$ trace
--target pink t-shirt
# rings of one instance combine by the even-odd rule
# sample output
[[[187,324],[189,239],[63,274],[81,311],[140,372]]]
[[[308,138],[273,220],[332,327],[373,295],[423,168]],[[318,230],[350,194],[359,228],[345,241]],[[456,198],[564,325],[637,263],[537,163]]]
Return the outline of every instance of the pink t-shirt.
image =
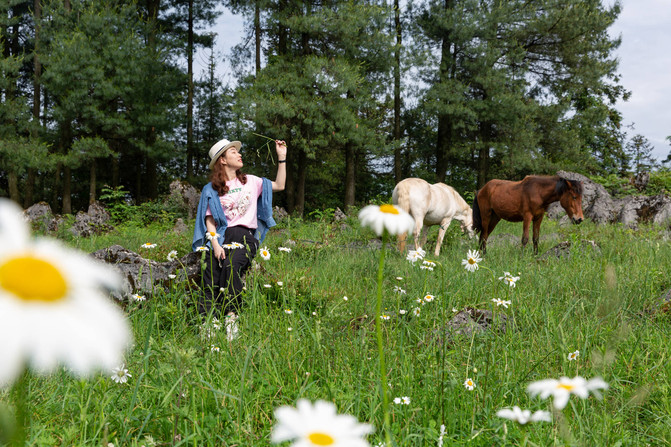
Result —
[[[247,181],[244,185],[236,178],[225,183],[229,189],[227,193],[223,196],[219,196],[220,201],[229,226],[243,226],[252,229],[257,229],[257,199],[261,195],[263,182],[261,178],[253,175],[247,174]],[[205,215],[212,215],[209,205]]]

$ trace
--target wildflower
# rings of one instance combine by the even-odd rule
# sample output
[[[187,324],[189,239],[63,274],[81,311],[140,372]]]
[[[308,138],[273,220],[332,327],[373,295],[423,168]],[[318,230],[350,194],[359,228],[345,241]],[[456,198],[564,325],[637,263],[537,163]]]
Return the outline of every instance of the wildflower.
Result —
[[[415,301],[419,304],[424,305],[425,303],[425,301],[421,298],[417,298]]]
[[[577,360],[580,354],[580,351],[578,350],[575,351],[568,354],[568,360],[571,361]]]
[[[175,260],[176,260],[178,254],[176,250],[173,250],[168,253],[167,258],[168,261],[171,262]]]
[[[464,383],[465,388],[472,391],[476,386],[476,385],[471,378],[467,378]]]
[[[395,293],[402,294],[400,295],[406,294],[406,291],[400,287],[398,286],[394,286],[394,289],[393,289]]]
[[[27,364],[39,373],[47,373],[55,369],[59,362],[77,375],[86,375],[99,368],[109,371],[121,363],[123,351],[131,340],[131,332],[123,315],[102,290],[120,290],[121,278],[115,270],[53,240],[31,238],[29,228],[23,219],[22,210],[8,200],[0,199],[0,340],[0,387],[13,381]]]
[[[459,310],[457,308],[453,307],[452,310],[453,313],[457,313]]]
[[[205,233],[205,236],[208,241],[219,240],[217,239],[221,236],[215,231],[209,231]]]
[[[397,397],[393,399],[393,403],[396,404],[400,405],[402,402],[402,401],[400,397]]]
[[[272,285],[270,284],[264,284],[263,287],[266,288],[272,288]]]
[[[443,440],[444,436],[446,433],[446,428],[444,424],[441,424],[440,428],[440,432],[438,440],[438,447],[443,447]]]
[[[350,415],[337,415],[335,404],[320,400],[313,404],[304,398],[297,402],[297,408],[285,406],[275,409],[275,416],[277,423],[271,433],[271,442],[276,443],[295,440],[294,446],[308,447],[313,446],[329,446],[368,447],[368,442],[362,437],[374,431],[372,425],[359,423],[356,418]]]
[[[293,328],[292,327],[288,327],[287,330],[289,332],[293,331]]]
[[[286,309],[285,308],[284,313],[289,315],[293,313],[294,312],[290,309]]]
[[[504,276],[498,278],[498,279],[503,281],[509,285],[509,287],[515,287],[517,281],[521,278],[518,276],[513,276],[508,272],[504,272]]]
[[[433,267],[423,265],[419,268],[425,270],[432,271],[434,270]]]
[[[243,244],[238,242],[234,242],[230,244],[233,249],[236,249],[243,248],[246,246]]]
[[[405,396],[401,398],[403,404],[406,405],[410,405],[410,398],[407,396]]]
[[[604,380],[598,377],[587,380],[577,375],[573,380],[566,377],[562,377],[558,380],[554,379],[548,379],[534,382],[527,386],[527,391],[533,396],[539,395],[543,399],[553,395],[553,405],[556,409],[562,410],[566,405],[572,393],[583,399],[587,398],[590,392],[594,393],[599,399],[601,396],[599,389],[607,389],[608,385]]]
[[[386,314],[382,314],[381,316],[380,314],[380,319],[381,319],[385,321],[391,320],[390,319],[391,317],[390,316]]]
[[[144,295],[136,294],[131,294],[130,296],[134,301],[138,302],[142,302],[146,301],[146,297]]]
[[[148,242],[143,244],[142,243],[141,248],[149,249],[152,249],[156,247],[156,244],[152,244]]]
[[[413,315],[419,317],[421,313],[421,309],[419,307],[415,307],[413,310]]]
[[[239,327],[237,322],[238,316],[233,312],[229,312],[225,318],[225,327],[227,335],[227,341],[231,341],[239,337]]]
[[[196,251],[199,252],[209,251],[209,248],[206,246],[200,246],[196,248]]]
[[[504,300],[500,298],[493,298],[492,301],[498,306],[503,306],[504,308],[508,308],[511,303],[511,301],[509,300]]]
[[[289,253],[293,250],[292,249],[287,247],[279,247],[278,250],[281,251]]]
[[[479,252],[474,250],[469,250],[467,254],[467,258],[461,261],[463,266],[464,264],[465,269],[469,271],[469,272],[473,272],[479,268],[478,263],[482,261],[482,258],[480,258]]]
[[[348,297],[346,296],[344,296],[343,299],[344,301],[348,301]]]
[[[126,369],[124,364],[120,365],[122,366],[118,366],[112,369],[112,374],[111,378],[117,383],[126,383],[130,377],[133,377],[129,373],[128,369]]]
[[[396,277],[394,278],[399,281],[403,281],[403,277],[398,276]]]
[[[362,226],[371,228],[380,237],[385,230],[391,235],[401,234],[411,232],[414,227],[414,220],[408,213],[396,206],[388,204],[379,206],[375,205],[370,205],[363,208],[358,215]]]
[[[428,303],[434,301],[435,297],[435,296],[428,294],[424,296],[424,301]]]
[[[277,285],[278,287],[282,287],[283,286],[283,282],[281,281],[277,281]]]
[[[423,260],[423,262],[422,264],[427,267],[431,267],[432,268],[436,266],[436,263],[433,261],[427,260]]]
[[[400,309],[399,312],[400,315],[404,315],[408,312],[406,310],[402,309]]]
[[[269,260],[271,255],[270,254],[267,248],[268,247],[264,247],[259,250],[260,255],[263,260]]]
[[[496,414],[502,418],[511,420],[523,425],[527,424],[529,422],[537,422],[542,421],[551,422],[551,416],[550,412],[544,411],[537,411],[532,414],[530,410],[521,410],[518,406],[514,406],[512,409],[508,408],[499,410]]]
[[[175,279],[177,276],[174,274],[169,274],[168,277],[170,279]]]
[[[409,250],[406,259],[407,260],[409,261],[414,265],[416,261],[423,259],[423,253],[422,255],[423,250],[416,251],[414,250]]]
[[[210,348],[211,352],[220,352],[220,348],[217,346],[213,345],[212,344]]]

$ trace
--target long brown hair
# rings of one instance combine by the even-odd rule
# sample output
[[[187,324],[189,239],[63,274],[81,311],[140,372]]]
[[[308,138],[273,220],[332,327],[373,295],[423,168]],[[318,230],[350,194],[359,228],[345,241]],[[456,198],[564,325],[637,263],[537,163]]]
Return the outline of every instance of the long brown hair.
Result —
[[[231,179],[227,179],[224,166],[221,163],[217,162],[213,167],[211,175],[211,180],[213,188],[221,196],[225,195],[229,189],[225,182],[228,180],[233,180]],[[247,178],[246,174],[242,173],[239,168],[235,173],[235,174],[238,179],[243,185],[246,184]]]

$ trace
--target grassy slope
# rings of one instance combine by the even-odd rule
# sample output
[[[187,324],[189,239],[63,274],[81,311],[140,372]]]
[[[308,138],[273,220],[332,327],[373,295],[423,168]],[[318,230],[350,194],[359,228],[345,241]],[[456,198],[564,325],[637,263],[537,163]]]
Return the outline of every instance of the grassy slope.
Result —
[[[600,243],[602,254],[576,253],[570,259],[539,261],[529,251],[521,252],[519,244],[493,243],[479,271],[469,274],[460,265],[468,249],[476,246],[450,229],[439,258],[440,267],[431,273],[412,265],[396,252],[388,253],[385,273],[384,306],[392,317],[384,326],[390,397],[410,396],[411,405],[393,405],[392,426],[399,446],[436,445],[440,424],[446,424],[445,445],[521,445],[526,437],[535,445],[671,445],[671,407],[669,347],[671,315],[655,311],[660,295],[671,286],[668,276],[671,260],[668,238],[658,227],[630,231],[617,226],[598,227],[588,223],[564,228],[547,221],[542,228],[541,253],[561,240],[592,239]],[[247,308],[240,320],[242,337],[230,343],[220,331],[214,340],[203,340],[192,303],[196,295],[182,283],[140,305],[124,304],[135,331],[136,344],[127,354],[127,366],[133,376],[127,385],[116,384],[104,375],[80,382],[62,373],[52,377],[31,379],[32,435],[35,445],[149,445],[148,434],[159,445],[268,446],[274,408],[303,398],[332,400],[340,411],[381,427],[378,368],[373,319],[378,251],[367,246],[373,235],[350,218],[348,227],[293,219],[270,233],[266,241],[273,257],[247,276]],[[531,380],[577,375],[588,377],[601,376],[611,385],[601,401],[592,397],[584,401],[573,397],[565,410],[555,414],[555,422],[529,426],[525,431],[494,416],[499,408],[515,405],[532,409],[550,409],[549,401],[530,398],[524,390]],[[67,241],[88,252],[117,243],[134,250],[146,241],[159,244],[147,256],[161,261],[172,248],[182,255],[189,251],[190,235],[174,235],[168,224],[145,227],[125,226],[106,236]],[[438,334],[455,309],[471,306],[491,309],[495,296],[513,300],[510,309],[495,309],[511,318],[507,331],[455,338],[443,344]],[[421,307],[421,317],[410,317],[416,299],[430,293],[438,299]],[[501,223],[494,234],[512,233],[518,242],[522,225]],[[522,277],[512,290],[497,279],[507,270]],[[276,250],[290,238],[298,242],[287,255]],[[462,386],[466,377],[472,377],[478,386],[471,393]],[[579,360],[569,363],[567,353],[580,349]],[[382,439],[379,429],[370,439],[373,446]],[[401,286],[408,294],[393,293],[393,286]]]

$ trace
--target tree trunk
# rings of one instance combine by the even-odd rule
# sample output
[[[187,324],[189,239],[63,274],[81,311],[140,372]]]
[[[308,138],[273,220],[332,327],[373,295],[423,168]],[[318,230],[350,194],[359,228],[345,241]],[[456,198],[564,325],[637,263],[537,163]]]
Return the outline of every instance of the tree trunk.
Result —
[[[479,189],[483,187],[488,180],[489,158],[491,135],[492,125],[488,122],[484,122],[480,124],[480,134],[481,138],[478,159],[478,164],[477,187]]]
[[[20,200],[18,184],[18,175],[14,172],[8,172],[8,184],[10,199],[16,203],[20,205]]]
[[[303,215],[305,202],[305,185],[307,169],[308,160],[305,151],[301,149],[299,153],[296,187],[296,193],[294,211],[298,213],[299,215]]]
[[[69,166],[63,166],[63,185],[62,208],[62,214],[72,214],[71,195],[71,170]]]
[[[90,171],[90,180],[89,201],[89,205],[93,204],[96,200],[96,186],[97,182],[96,175],[96,161],[94,158],[91,162]]]
[[[27,176],[24,189],[24,198],[23,207],[26,208],[30,207],[34,201],[34,188],[36,177],[36,168],[27,168]]]
[[[193,13],[193,0],[189,0],[188,7],[188,22],[187,65],[188,81],[187,104],[187,142],[186,177],[190,180],[193,176],[193,155],[194,151],[193,144],[193,110],[194,92],[193,69],[194,37],[193,22],[194,24]]]
[[[450,151],[451,147],[452,125],[451,118],[448,114],[441,113],[438,117],[438,127],[435,156],[436,154],[436,182],[444,182],[446,177],[446,172],[449,166]],[[439,71],[439,83],[447,83],[452,77],[451,67],[455,67],[455,56],[452,52],[452,37],[450,33],[446,33],[443,37],[441,44],[441,59]],[[454,0],[445,0],[444,5],[446,12],[453,8]]]
[[[39,135],[40,118],[41,96],[40,82],[41,74],[41,62],[38,55],[40,44],[41,0],[34,0],[33,10],[33,14],[35,26],[34,33],[34,42],[33,61],[34,65],[33,90],[33,105],[32,110],[33,120],[31,130],[31,137],[36,141]],[[24,208],[30,207],[34,201],[34,188],[36,176],[36,169],[32,167],[28,169],[25,187],[24,202]]]
[[[356,155],[354,147],[349,144],[345,148],[346,167],[345,178],[345,190],[344,207],[346,211],[348,207],[355,205],[356,177]]]
[[[394,68],[394,126],[393,130],[394,146],[394,175],[396,183],[400,182],[403,177],[402,171],[401,154],[401,97],[400,93],[401,89],[401,61],[402,35],[399,0],[394,0],[396,41]]]
[[[255,0],[254,22],[255,44],[255,73],[257,76],[261,69],[261,35],[262,31],[260,21],[260,8],[259,1],[261,0]]]

